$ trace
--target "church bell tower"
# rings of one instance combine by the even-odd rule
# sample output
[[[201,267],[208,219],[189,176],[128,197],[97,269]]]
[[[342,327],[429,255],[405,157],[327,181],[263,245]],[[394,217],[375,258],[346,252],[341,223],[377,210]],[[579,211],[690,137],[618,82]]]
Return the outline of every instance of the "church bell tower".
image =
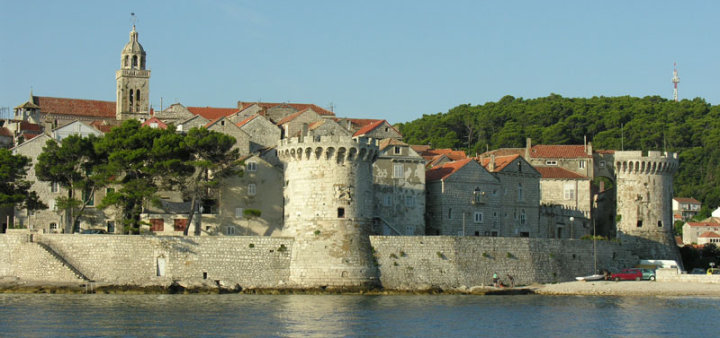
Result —
[[[133,25],[129,41],[125,46],[121,54],[121,69],[116,71],[117,92],[116,101],[116,116],[117,120],[149,118],[149,86],[150,70],[146,70],[146,53],[141,45],[138,41],[138,33]]]

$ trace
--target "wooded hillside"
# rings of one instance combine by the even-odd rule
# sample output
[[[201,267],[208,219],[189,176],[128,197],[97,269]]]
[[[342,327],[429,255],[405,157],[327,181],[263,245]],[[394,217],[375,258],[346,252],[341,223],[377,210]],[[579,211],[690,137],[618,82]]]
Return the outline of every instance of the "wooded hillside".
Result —
[[[524,147],[526,138],[533,138],[533,144],[582,144],[585,137],[592,142],[595,149],[636,150],[665,150],[680,153],[681,167],[674,179],[675,197],[694,197],[703,203],[703,215],[708,215],[710,211],[720,205],[720,106],[713,106],[699,98],[674,102],[655,95],[641,98],[625,96],[621,97],[567,98],[554,94],[547,97],[532,99],[525,99],[506,96],[497,102],[489,102],[482,105],[463,104],[451,109],[446,113],[427,115],[413,121],[396,125],[402,133],[406,142],[412,144],[429,144],[436,148],[453,148],[466,150],[471,155],[502,147]]]

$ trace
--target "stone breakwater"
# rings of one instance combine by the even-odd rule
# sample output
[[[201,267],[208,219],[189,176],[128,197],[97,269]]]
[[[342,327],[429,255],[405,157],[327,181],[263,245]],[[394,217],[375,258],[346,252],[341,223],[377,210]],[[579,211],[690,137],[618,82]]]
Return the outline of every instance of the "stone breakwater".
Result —
[[[176,237],[93,235],[7,234],[0,236],[0,278],[17,284],[52,285],[56,283],[63,284],[150,288],[154,287],[169,288],[173,285],[189,288],[217,287],[229,290],[333,289],[320,281],[315,285],[298,287],[290,282],[292,251],[297,249],[293,238],[273,237]],[[591,274],[593,265],[592,242],[579,240],[430,236],[369,236],[373,252],[372,264],[377,268],[380,289],[400,291],[437,290],[476,291],[491,285],[492,274],[496,273],[508,284],[507,275],[513,275],[516,285],[569,281],[576,276]],[[618,269],[636,264],[639,258],[632,255],[621,245],[613,242],[597,241],[597,268]],[[341,290],[362,290],[348,285]]]

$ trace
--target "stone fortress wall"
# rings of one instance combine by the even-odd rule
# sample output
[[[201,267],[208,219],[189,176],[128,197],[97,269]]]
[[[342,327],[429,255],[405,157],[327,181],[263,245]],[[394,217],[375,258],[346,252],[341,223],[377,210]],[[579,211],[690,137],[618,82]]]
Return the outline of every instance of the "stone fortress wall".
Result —
[[[302,287],[291,282],[292,259],[298,246],[292,238],[255,236],[199,237],[87,235],[35,234],[3,234],[0,240],[0,279],[17,279],[22,281],[75,283],[84,281],[55,258],[47,248],[61,255],[84,276],[98,283],[135,286],[168,286],[175,280],[183,284],[206,283],[247,288],[283,288]],[[572,280],[575,276],[588,275],[593,272],[593,258],[592,241],[574,240],[484,237],[416,236],[370,236],[375,266],[379,277],[379,285],[388,290],[421,290],[436,286],[444,289],[490,285],[492,274],[497,273],[507,283],[506,274],[514,276],[516,284],[545,283]],[[597,241],[597,268],[618,269],[636,264],[638,257],[631,254],[627,248],[615,242]],[[306,287],[343,287],[335,281],[330,280],[326,284],[320,283]],[[329,258],[317,257],[321,263]]]
[[[672,176],[677,170],[679,166],[678,154],[650,150],[645,156],[642,151],[616,151],[614,155],[614,164],[616,176],[617,208],[617,213],[619,220],[617,224],[617,231],[619,239],[642,258],[651,257],[657,259],[670,259],[681,262],[672,232],[673,222],[672,214],[673,182]]]
[[[290,273],[290,284],[300,287],[315,287],[319,285],[340,286],[356,286],[373,285],[377,283],[377,270],[372,261],[371,249],[368,237],[371,231],[373,211],[373,187],[372,164],[378,154],[377,140],[372,139],[331,136],[284,138],[277,149],[278,156],[285,166],[284,210],[285,214],[284,234],[295,238],[296,249],[292,254]]]

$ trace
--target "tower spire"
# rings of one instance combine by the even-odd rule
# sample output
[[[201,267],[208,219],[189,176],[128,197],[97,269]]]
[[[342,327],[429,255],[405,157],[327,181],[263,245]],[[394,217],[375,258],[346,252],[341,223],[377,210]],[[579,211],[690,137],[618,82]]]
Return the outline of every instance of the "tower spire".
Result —
[[[678,63],[674,62],[674,66],[672,82],[674,84],[673,97],[674,102],[678,102],[678,84],[680,80],[679,80],[677,68],[677,64]]]

